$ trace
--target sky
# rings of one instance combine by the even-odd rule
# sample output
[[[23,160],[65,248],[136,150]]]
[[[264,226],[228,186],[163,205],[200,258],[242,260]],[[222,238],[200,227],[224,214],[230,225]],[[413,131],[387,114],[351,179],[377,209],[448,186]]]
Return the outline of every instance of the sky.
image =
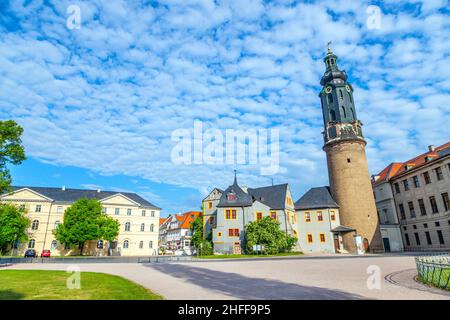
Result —
[[[21,165],[10,167],[15,185],[23,185],[97,189],[136,192],[163,209],[162,215],[200,209],[202,198],[215,187],[225,188],[232,183],[235,168],[241,185],[254,187],[289,182],[295,201],[311,187],[328,185],[325,153],[322,149],[323,121],[319,97],[320,79],[324,72],[323,60],[329,40],[341,69],[345,69],[353,86],[357,114],[363,125],[370,173],[375,174],[391,162],[404,161],[426,151],[428,145],[440,145],[449,141],[450,107],[450,6],[448,0],[372,1],[327,0],[323,1],[287,1],[135,0],[80,1],[50,0],[15,1],[1,0],[0,5],[0,120],[15,119],[24,129],[23,142],[28,159]],[[224,131],[228,129],[279,129],[280,168],[274,175],[262,175],[257,165],[235,164],[176,164],[170,156],[175,144],[171,135],[178,129],[192,130],[195,121],[202,121],[204,127]],[[80,9],[78,17],[73,6]]]

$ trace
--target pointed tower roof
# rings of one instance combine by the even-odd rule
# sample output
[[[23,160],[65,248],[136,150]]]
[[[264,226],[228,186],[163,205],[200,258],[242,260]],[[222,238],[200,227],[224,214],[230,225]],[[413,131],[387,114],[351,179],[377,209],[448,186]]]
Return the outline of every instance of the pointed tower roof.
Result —
[[[328,43],[327,53],[323,60],[326,66],[326,70],[320,82],[322,86],[323,86],[332,81],[335,80],[339,82],[345,82],[347,79],[347,75],[345,70],[339,70],[337,62],[338,58],[332,51],[329,46],[331,42]]]
[[[237,182],[236,169],[234,175],[234,180],[233,184],[228,187],[222,194],[217,207],[239,207],[250,206],[253,204],[253,200],[251,196],[242,189]]]

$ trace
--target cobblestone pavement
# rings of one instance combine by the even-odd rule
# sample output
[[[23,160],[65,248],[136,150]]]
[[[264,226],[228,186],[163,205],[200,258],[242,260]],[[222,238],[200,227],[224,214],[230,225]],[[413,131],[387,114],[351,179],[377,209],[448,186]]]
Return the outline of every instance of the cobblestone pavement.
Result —
[[[332,259],[329,255],[325,256],[315,255],[310,258],[306,256],[296,259],[280,259],[241,261],[237,260],[172,263],[155,263],[149,264],[123,263],[79,264],[81,271],[103,272],[122,276],[138,283],[170,299],[330,299],[334,300],[343,299],[443,299],[450,300],[449,294],[440,290],[428,287],[414,281],[414,257],[405,255],[388,255],[361,257],[346,257],[341,255],[338,259]],[[17,264],[1,269],[29,269],[66,270],[69,264]],[[377,279],[381,282],[379,288],[369,289],[367,285],[368,281],[372,287],[376,287]],[[381,271],[377,277],[377,270]]]

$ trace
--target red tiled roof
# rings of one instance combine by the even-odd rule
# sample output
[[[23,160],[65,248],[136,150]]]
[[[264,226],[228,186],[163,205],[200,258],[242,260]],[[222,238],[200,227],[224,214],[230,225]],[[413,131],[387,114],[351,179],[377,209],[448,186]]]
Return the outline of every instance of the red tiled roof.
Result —
[[[161,226],[167,219],[168,218],[159,218],[159,225]]]
[[[182,218],[183,216],[183,221],[180,226],[180,228],[185,229],[191,228],[190,227],[191,223],[200,215],[202,214],[202,212],[196,211],[188,211],[190,212],[183,213]]]
[[[411,169],[419,167],[427,163],[426,158],[429,157],[433,158],[433,160],[439,158],[439,154],[437,152],[446,148],[450,146],[450,142],[448,142],[436,148],[435,147],[434,151],[428,151],[402,163],[392,163],[385,168],[376,176],[379,176],[375,179],[374,184],[382,181],[386,181],[407,171],[407,166],[411,167]]]

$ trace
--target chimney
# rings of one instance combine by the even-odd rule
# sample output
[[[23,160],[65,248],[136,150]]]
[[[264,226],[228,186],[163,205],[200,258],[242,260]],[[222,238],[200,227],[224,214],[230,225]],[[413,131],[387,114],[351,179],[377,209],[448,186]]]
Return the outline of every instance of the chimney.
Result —
[[[429,152],[434,152],[435,150],[436,149],[434,145],[429,145],[428,148]]]
[[[62,186],[62,191],[65,191],[66,189],[66,187],[64,186]]]

